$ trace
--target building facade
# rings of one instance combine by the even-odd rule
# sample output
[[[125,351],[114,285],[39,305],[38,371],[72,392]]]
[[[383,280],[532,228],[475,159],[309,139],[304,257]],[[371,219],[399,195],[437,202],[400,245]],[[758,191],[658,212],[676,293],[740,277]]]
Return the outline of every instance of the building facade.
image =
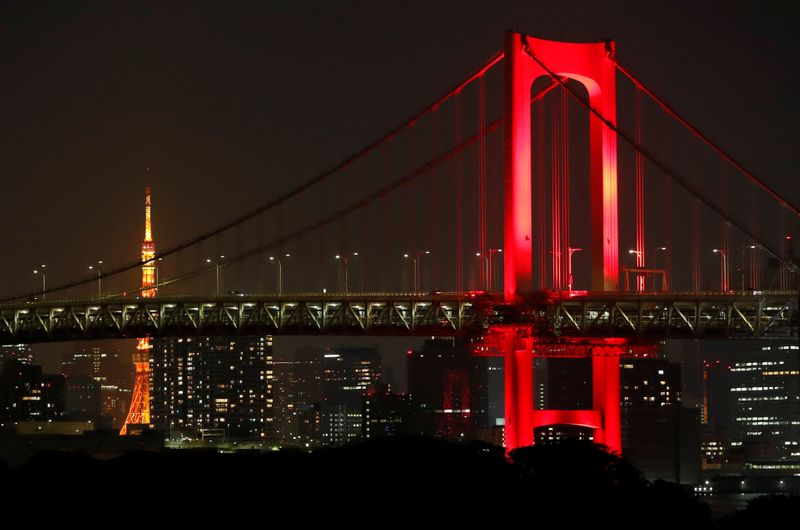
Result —
[[[474,345],[468,341],[457,338],[433,338],[426,340],[421,350],[408,352],[408,387],[412,411],[412,433],[427,436],[456,440],[475,439],[479,430],[490,429],[489,402],[489,357],[474,355]]]
[[[781,474],[800,474],[800,348],[796,341],[753,344],[750,348],[737,350],[733,356],[730,370],[731,428],[731,451],[740,453],[743,463],[743,472],[758,474],[772,473]]]
[[[211,337],[159,338],[152,341],[150,361],[150,406],[152,427],[165,431],[171,439],[200,439],[215,438],[222,439],[272,441],[274,416],[272,336],[247,336],[243,337]]]
[[[340,347],[326,349],[322,361],[322,378],[321,385],[322,393],[320,405],[320,433],[322,446],[338,446],[360,441],[363,433],[362,401],[364,395],[371,386],[381,382],[381,359],[376,348],[368,347]]]

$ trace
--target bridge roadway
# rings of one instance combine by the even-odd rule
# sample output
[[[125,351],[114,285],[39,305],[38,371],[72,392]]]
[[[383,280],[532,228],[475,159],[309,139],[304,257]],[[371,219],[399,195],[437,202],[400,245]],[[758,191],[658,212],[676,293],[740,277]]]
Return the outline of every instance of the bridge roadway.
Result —
[[[463,334],[480,335],[493,325],[529,325],[533,334],[548,338],[571,337],[636,337],[652,339],[683,338],[785,338],[798,336],[798,293],[791,291],[633,293],[613,292],[596,293],[583,291],[533,293],[518,304],[503,304],[501,294],[471,291],[467,293],[319,293],[230,295],[160,296],[153,298],[119,297],[28,302],[0,305],[0,343],[173,336],[224,335],[344,335],[449,336]]]

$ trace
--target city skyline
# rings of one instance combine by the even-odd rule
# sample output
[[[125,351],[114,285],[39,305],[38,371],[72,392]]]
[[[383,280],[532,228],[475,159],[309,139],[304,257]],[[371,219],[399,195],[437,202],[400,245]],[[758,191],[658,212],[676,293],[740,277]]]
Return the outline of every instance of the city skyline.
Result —
[[[472,461],[447,472],[450,489],[469,471],[543,498],[555,490],[613,492],[614,500],[685,498],[681,509],[711,519],[703,497],[797,491],[800,365],[800,159],[792,141],[800,134],[800,110],[793,93],[800,56],[791,21],[753,3],[659,6],[571,1],[556,7],[517,1],[462,6],[298,2],[180,5],[57,3],[0,7],[0,72],[7,127],[0,135],[7,186],[0,205],[9,257],[0,261],[0,458],[0,474],[11,477],[50,450],[68,450],[127,466],[150,450],[173,462],[225,453],[287,470],[344,454],[339,473],[360,459],[378,461],[400,447],[415,464]]]

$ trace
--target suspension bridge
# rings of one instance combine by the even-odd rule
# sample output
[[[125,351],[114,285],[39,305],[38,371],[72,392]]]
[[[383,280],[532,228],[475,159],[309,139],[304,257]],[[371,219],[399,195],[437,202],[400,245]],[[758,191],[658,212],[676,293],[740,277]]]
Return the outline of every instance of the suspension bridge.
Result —
[[[151,240],[148,193],[148,229],[141,260],[95,271],[96,275],[0,300],[0,340],[33,342],[106,338],[232,334],[469,335],[476,338],[476,354],[504,356],[506,383],[506,444],[511,448],[532,443],[534,427],[560,422],[593,427],[596,441],[620,452],[619,357],[653,354],[655,343],[668,338],[782,338],[798,336],[797,265],[793,245],[800,209],[697,128],[621,62],[612,41],[567,44],[509,32],[503,50],[436,100],[369,144],[302,182],[286,181],[268,201],[211,230],[157,253]],[[592,357],[594,408],[584,411],[533,411],[532,362],[535,355]]]

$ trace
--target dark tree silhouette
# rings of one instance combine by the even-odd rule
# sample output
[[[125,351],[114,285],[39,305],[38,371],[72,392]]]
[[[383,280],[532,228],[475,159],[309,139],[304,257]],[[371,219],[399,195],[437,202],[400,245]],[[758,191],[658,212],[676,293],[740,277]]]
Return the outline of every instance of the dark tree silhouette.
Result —
[[[719,528],[724,530],[746,528],[777,528],[796,525],[800,517],[800,496],[794,495],[782,495],[777,494],[756,497],[748,502],[745,509],[736,511],[732,515],[725,517],[719,521]]]

